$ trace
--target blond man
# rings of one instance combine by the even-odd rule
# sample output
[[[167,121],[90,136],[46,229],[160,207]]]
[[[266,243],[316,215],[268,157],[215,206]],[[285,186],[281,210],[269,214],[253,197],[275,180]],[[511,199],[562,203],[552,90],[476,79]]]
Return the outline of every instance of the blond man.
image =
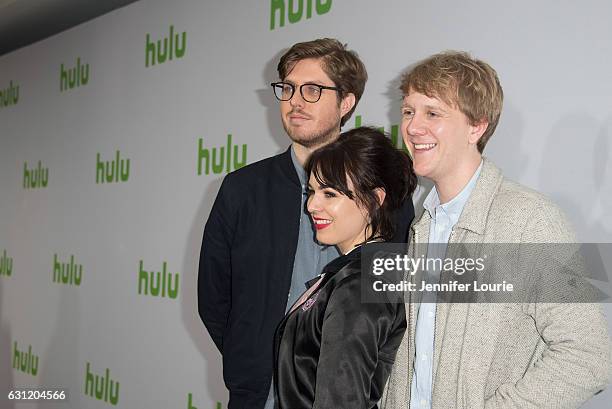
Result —
[[[529,303],[496,304],[416,302],[411,298],[407,307],[408,330],[399,351],[382,403],[384,408],[438,409],[467,408],[577,408],[608,384],[610,348],[606,322],[600,306],[595,304]],[[416,217],[410,231],[409,253],[419,244],[424,245],[429,255],[434,249],[459,243],[573,243],[575,239],[572,229],[559,208],[539,193],[506,179],[495,165],[481,155],[498,124],[503,102],[503,93],[495,69],[463,52],[447,52],[428,57],[403,76],[401,87],[403,95],[401,132],[412,155],[416,173],[432,181],[434,186],[425,201],[423,215]]]

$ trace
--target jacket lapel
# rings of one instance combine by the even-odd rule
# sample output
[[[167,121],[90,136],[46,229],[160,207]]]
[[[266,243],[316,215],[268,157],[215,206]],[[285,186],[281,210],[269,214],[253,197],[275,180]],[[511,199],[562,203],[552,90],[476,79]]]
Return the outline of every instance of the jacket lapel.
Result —
[[[452,390],[458,391],[457,379],[453,373],[448,373],[443,369],[438,378],[438,370],[442,353],[442,345],[451,342],[454,350],[463,343],[467,328],[465,326],[469,317],[470,304],[457,304],[441,303],[437,306],[434,348],[432,406],[436,408],[461,406],[454,393],[446,392]],[[466,204],[462,213],[450,236],[449,243],[481,242],[484,237],[489,210],[503,180],[501,172],[494,164],[484,157],[483,167],[476,185]],[[419,303],[414,294],[408,294],[406,302],[407,330],[398,351],[383,401],[386,409],[409,408],[411,382],[413,373],[414,347],[414,339]],[[426,253],[429,236],[431,217],[428,211],[424,210],[420,218],[411,225],[408,254],[413,258]],[[459,361],[461,356],[451,357]],[[436,387],[439,383],[444,383],[443,387]],[[450,355],[442,359],[451,359]]]
[[[441,303],[437,304],[434,344],[432,407],[462,407],[461,401],[460,382],[461,376],[459,372],[461,357],[455,351],[463,351],[470,332],[478,329],[468,325],[473,304],[465,303]],[[491,162],[487,159],[483,158],[484,163],[478,181],[467,202],[457,223],[452,230],[448,244],[469,243],[481,243],[484,239],[489,211],[503,180],[502,172]],[[457,249],[452,247],[446,257],[455,257],[459,254],[450,254]],[[443,344],[446,351],[442,351]]]

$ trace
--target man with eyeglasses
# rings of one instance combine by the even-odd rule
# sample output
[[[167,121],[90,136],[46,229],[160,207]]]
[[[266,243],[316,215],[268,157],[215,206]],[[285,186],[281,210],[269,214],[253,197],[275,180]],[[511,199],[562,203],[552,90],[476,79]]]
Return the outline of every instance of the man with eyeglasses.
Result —
[[[318,39],[293,45],[281,58],[278,65],[279,81],[271,84],[274,94],[279,101],[282,123],[292,143],[284,153],[247,166],[227,175],[222,184],[205,227],[199,266],[198,291],[199,313],[211,337],[222,354],[224,379],[230,393],[228,409],[274,409],[274,397],[272,381],[274,331],[288,309],[305,290],[305,283],[319,274],[323,267],[339,255],[335,247],[322,246],[315,242],[311,222],[304,209],[306,197],[307,177],[303,167],[311,152],[339,137],[341,127],[351,116],[363,93],[367,77],[366,69],[359,57],[335,39]],[[404,242],[414,212],[411,201],[407,200],[397,220],[398,225],[395,241]]]

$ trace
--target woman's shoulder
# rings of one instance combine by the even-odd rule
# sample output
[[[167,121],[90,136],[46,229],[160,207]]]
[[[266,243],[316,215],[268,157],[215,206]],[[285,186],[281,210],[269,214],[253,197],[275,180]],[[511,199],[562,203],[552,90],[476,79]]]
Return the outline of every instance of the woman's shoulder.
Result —
[[[348,257],[348,255],[344,255],[333,261],[325,267],[323,271],[329,278],[327,281],[332,281],[336,286],[347,280],[354,281],[359,281],[361,274],[361,257]]]

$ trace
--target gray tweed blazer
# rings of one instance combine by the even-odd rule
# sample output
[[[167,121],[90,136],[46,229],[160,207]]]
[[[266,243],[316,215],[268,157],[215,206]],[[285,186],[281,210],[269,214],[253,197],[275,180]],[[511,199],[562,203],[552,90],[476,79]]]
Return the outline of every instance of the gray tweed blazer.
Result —
[[[553,409],[576,408],[607,386],[611,374],[610,344],[605,317],[599,304],[508,303],[504,304],[466,303],[439,303],[437,307],[434,349],[432,409],[472,408],[548,408]],[[576,239],[568,222],[558,207],[539,193],[504,178],[500,170],[485,158],[483,168],[476,186],[450,236],[449,243],[575,243]],[[413,369],[415,323],[419,303],[413,299],[406,304],[408,328],[399,349],[381,404],[384,409],[404,409],[409,407]],[[411,227],[408,253],[413,253],[418,245],[427,244],[431,217],[427,211]]]

